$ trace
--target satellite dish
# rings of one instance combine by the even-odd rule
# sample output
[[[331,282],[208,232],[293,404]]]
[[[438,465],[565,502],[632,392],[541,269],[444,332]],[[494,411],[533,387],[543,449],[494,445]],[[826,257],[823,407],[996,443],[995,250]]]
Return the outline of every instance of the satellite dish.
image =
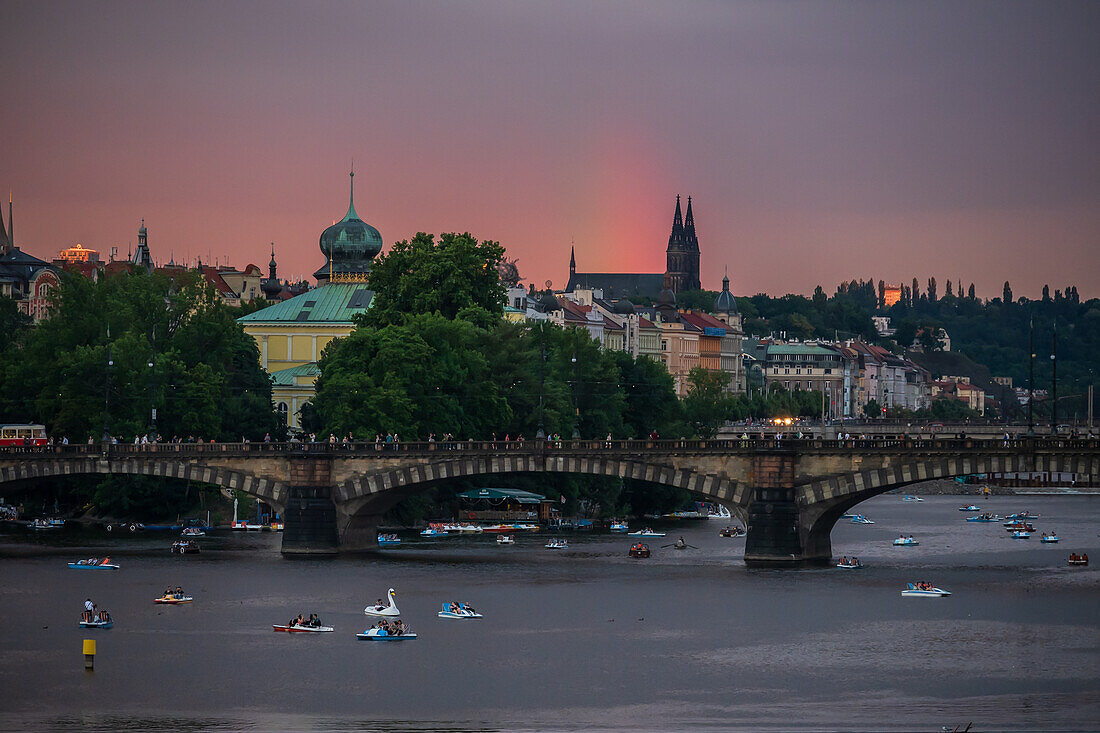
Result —
[[[552,281],[548,279],[548,280],[545,281],[545,287],[548,289],[552,288]]]

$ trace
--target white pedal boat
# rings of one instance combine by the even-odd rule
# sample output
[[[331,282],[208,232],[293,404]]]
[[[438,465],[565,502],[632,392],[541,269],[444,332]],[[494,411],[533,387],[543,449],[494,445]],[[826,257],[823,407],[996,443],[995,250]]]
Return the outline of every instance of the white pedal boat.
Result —
[[[614,532],[627,532],[629,529],[628,524],[624,522],[612,522],[609,527],[609,531]]]
[[[1021,530],[1013,531],[1012,538],[1015,539],[1026,539],[1030,538],[1030,533],[1026,531]]]
[[[912,495],[905,495],[902,499],[903,502],[922,502],[925,500],[920,497]]]
[[[515,545],[515,538],[510,535],[498,535],[495,542],[499,545]]]
[[[288,625],[273,625],[273,631],[277,632],[298,633],[322,633],[333,632],[335,628],[328,626],[320,626],[314,627],[310,626]]]
[[[667,533],[659,533],[649,529],[633,532],[628,533],[628,536],[633,537],[665,537]]]
[[[416,632],[407,632],[403,634],[392,634],[383,629],[371,628],[356,635],[357,639],[363,640],[382,641],[416,640],[417,636]]]
[[[836,564],[836,568],[845,569],[862,569],[863,567],[862,563],[840,562]]]
[[[113,564],[109,562],[109,558],[105,558],[101,561],[93,558],[93,559],[77,561],[68,563],[69,569],[100,570],[116,570],[121,567],[117,564]]]
[[[388,598],[389,604],[385,606],[378,604],[367,606],[364,610],[365,615],[385,617],[395,617],[401,614],[395,603],[395,592],[392,587],[388,591]]]
[[[852,517],[852,523],[863,524],[874,524],[875,522],[866,518],[863,514],[858,514]]]
[[[419,533],[421,537],[429,537],[427,538],[435,537],[448,536],[449,533],[445,530],[433,528],[427,528]]]
[[[1044,535],[1040,538],[1042,543],[1059,543],[1059,537],[1055,534],[1051,534],[1049,535]]]
[[[914,539],[910,537],[899,537],[893,541],[893,546],[916,546],[920,543]]]
[[[901,591],[901,595],[905,597],[925,597],[929,598],[936,597],[943,597],[951,595],[951,592],[926,584],[920,584],[926,587],[920,587],[916,584],[908,582],[906,590]]]
[[[979,507],[975,505],[968,505],[970,506],[959,507],[957,511],[966,512],[973,512],[980,511]]]
[[[443,602],[441,606],[441,611],[437,614],[440,618],[463,619],[474,619],[481,618],[484,616],[477,612],[464,602],[451,603]]]
[[[568,541],[561,539],[550,539],[545,546],[546,549],[568,549]]]
[[[109,619],[105,620],[95,620],[91,621],[79,620],[79,626],[83,628],[90,628],[109,629],[113,627],[113,619]]]

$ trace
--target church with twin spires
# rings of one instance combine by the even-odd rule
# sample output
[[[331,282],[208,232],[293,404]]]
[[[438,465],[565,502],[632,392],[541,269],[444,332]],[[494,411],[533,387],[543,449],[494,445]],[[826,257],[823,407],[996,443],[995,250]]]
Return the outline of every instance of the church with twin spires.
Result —
[[[603,291],[604,299],[613,300],[635,296],[656,299],[666,287],[675,293],[701,288],[700,277],[700,249],[695,227],[691,197],[688,197],[686,215],[682,215],[680,196],[677,195],[673,224],[666,251],[666,272],[654,274],[648,273],[583,273],[576,270],[575,251],[571,250],[568,281],[564,292],[573,292],[578,289],[598,289]]]

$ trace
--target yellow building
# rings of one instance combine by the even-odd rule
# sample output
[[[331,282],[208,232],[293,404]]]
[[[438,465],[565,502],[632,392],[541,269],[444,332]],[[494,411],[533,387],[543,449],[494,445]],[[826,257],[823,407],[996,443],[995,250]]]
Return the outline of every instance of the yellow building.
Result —
[[[383,247],[379,231],[362,221],[355,212],[353,198],[343,219],[324,230],[320,238],[320,248],[327,262],[316,274],[320,287],[237,319],[247,333],[255,339],[260,352],[261,364],[273,379],[273,401],[277,411],[285,417],[288,427],[298,430],[301,426],[299,409],[316,395],[314,384],[320,373],[317,363],[325,347],[334,339],[349,335],[355,327],[354,318],[369,308],[374,293],[366,287],[371,261]]]

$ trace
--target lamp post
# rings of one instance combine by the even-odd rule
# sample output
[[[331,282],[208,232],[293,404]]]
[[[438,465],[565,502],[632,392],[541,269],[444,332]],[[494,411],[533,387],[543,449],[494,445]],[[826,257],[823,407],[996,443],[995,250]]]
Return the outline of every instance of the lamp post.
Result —
[[[1029,394],[1028,403],[1028,429],[1027,434],[1030,438],[1034,436],[1034,421],[1033,417],[1034,395],[1034,360],[1035,356],[1034,349],[1034,337],[1033,318],[1029,323],[1029,371],[1028,390]]]
[[[111,353],[111,347],[109,339],[109,325],[106,333],[108,333],[107,352],[107,365],[105,382],[104,405],[104,418],[103,431],[101,441],[105,444],[109,444],[110,440],[109,423],[109,402],[110,386],[111,368],[113,365],[113,361]]]
[[[148,363],[150,384],[150,433],[149,440],[153,443],[157,442],[157,414],[155,402],[156,389],[155,384],[155,327],[153,328],[151,340],[152,354]]]
[[[536,437],[539,439],[545,439],[546,435],[544,424],[544,370],[545,358],[544,331],[540,323],[539,328],[540,351],[539,370],[540,383],[539,384],[539,411]]]
[[[1057,347],[1057,332],[1055,323],[1054,331],[1052,337],[1052,352],[1050,357],[1052,364],[1052,405],[1051,428],[1051,435],[1057,435],[1057,361],[1056,357]]]
[[[571,359],[573,367],[574,373],[573,385],[574,417],[572,435],[572,439],[576,440],[580,439],[579,422],[578,383],[578,369],[575,351]]]

